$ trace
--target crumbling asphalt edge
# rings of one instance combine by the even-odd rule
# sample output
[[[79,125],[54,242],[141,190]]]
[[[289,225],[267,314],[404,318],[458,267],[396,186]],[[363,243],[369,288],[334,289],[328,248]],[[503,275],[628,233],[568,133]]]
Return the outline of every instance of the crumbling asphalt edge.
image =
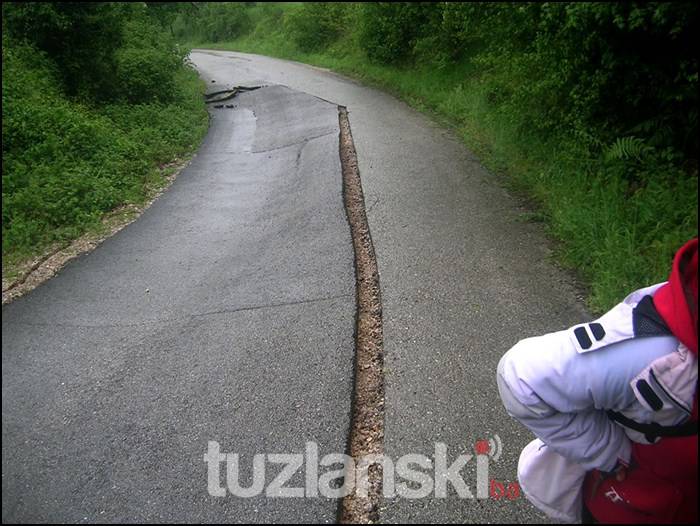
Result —
[[[339,106],[340,141],[339,146],[342,170],[344,203],[351,231],[355,256],[356,288],[355,368],[354,393],[348,451],[355,461],[354,490],[342,500],[339,512],[339,523],[373,523],[378,521],[382,487],[382,464],[371,460],[380,458],[384,450],[384,390],[382,308],[378,268],[366,213],[358,163],[346,107]]]

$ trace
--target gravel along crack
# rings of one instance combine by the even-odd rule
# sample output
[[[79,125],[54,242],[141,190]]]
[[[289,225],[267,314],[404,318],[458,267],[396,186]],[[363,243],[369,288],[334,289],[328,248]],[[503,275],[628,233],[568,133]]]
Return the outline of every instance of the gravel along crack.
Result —
[[[342,170],[344,203],[350,226],[355,256],[356,288],[356,324],[355,341],[356,345],[354,394],[351,425],[348,446],[349,454],[356,460],[355,480],[359,480],[361,466],[360,459],[374,455],[378,457],[384,453],[384,392],[382,311],[378,269],[366,214],[358,163],[346,107],[339,106],[340,141],[339,146]],[[378,520],[382,488],[382,469],[379,463],[370,465],[367,474],[367,495],[361,495],[354,492],[342,499],[339,517],[341,523],[372,523]]]

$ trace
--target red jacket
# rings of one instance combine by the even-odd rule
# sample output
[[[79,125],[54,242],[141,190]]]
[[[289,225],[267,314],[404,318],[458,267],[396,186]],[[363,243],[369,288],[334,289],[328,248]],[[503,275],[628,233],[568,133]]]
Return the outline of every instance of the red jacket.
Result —
[[[618,482],[613,476],[601,481],[602,475],[596,472],[588,476],[584,488],[584,501],[592,514],[599,522],[618,523],[698,523],[698,443],[696,434],[688,437],[667,437],[652,445],[633,444],[632,455],[633,462],[624,481]],[[657,291],[653,299],[656,309],[673,334],[697,356],[698,302],[698,238],[685,244],[675,256],[672,271],[667,284]],[[698,396],[696,392],[691,420],[697,421],[698,411]]]

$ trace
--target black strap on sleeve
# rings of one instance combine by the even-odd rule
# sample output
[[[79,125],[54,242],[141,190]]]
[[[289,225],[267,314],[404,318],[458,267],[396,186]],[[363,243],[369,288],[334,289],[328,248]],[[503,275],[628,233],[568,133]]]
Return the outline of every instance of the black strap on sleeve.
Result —
[[[664,437],[684,437],[698,434],[698,422],[689,420],[681,424],[674,426],[663,426],[657,423],[642,424],[626,417],[620,413],[610,410],[606,411],[609,418],[618,423],[624,426],[644,434],[646,439],[651,443],[655,442],[657,438]]]

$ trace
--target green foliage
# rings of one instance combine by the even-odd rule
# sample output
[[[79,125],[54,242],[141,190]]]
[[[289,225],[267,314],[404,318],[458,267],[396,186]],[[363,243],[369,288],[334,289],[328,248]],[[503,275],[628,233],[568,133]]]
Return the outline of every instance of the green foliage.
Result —
[[[336,2],[331,3],[321,2],[304,2],[299,9],[290,12],[285,21],[285,28],[290,37],[300,50],[308,52],[319,50],[328,46],[338,39],[346,27],[350,3]]]
[[[362,4],[362,16],[360,30],[360,42],[367,55],[371,60],[383,63],[397,63],[411,56],[418,39],[432,33],[431,29],[435,28],[440,17],[440,12],[430,2],[373,2]]]
[[[131,102],[137,102],[168,99],[173,88],[173,78],[182,65],[185,54],[176,47],[172,35],[164,30],[179,8],[175,3],[128,4],[110,3],[16,3],[3,3],[3,26],[12,42],[24,42],[44,52],[54,65],[63,88],[69,96],[87,101],[105,102],[123,98]]]
[[[120,93],[128,102],[135,103],[170,99],[175,86],[175,74],[179,65],[180,59],[173,55],[165,55],[152,48],[122,48],[117,53],[117,77],[120,82]]]
[[[34,255],[49,243],[71,239],[97,224],[103,214],[124,203],[140,202],[161,177],[156,167],[188,152],[196,145],[206,129],[207,120],[201,97],[201,84],[195,72],[183,66],[184,51],[177,49],[168,34],[150,19],[143,5],[120,7],[120,38],[112,44],[113,72],[107,93],[100,93],[97,87],[83,86],[77,93],[65,83],[66,65],[51,49],[42,51],[35,47],[49,36],[21,35],[20,26],[3,33],[2,58],[3,65],[2,88],[2,230],[4,263],[12,263]],[[58,23],[49,16],[78,10],[52,5],[8,10],[28,27],[49,32]],[[28,11],[46,9],[48,21],[31,21]],[[94,72],[88,69],[83,81],[87,82]]]
[[[179,14],[185,7],[181,2],[146,2],[146,13],[150,20],[158,24],[163,28],[167,28],[170,32],[174,37],[173,24]]]
[[[124,23],[124,43],[115,53],[116,63],[116,84],[119,98],[123,98],[132,103],[159,101],[165,102],[172,99],[175,88],[175,79],[183,64],[187,50],[179,47],[169,33],[154,25],[152,19],[154,15],[149,13],[147,9],[137,11],[135,7],[130,19]]]
[[[632,136],[619,138],[611,145],[607,149],[605,153],[606,160],[627,160],[632,159],[637,160],[641,160],[644,154],[649,153],[649,148],[644,141],[635,137]]]
[[[250,31],[252,27],[249,13],[243,3],[231,2],[196,3],[194,9],[180,12],[173,24],[175,35],[181,38],[193,38],[206,40],[210,42],[218,42],[235,39]]]
[[[70,95],[85,95],[91,97],[109,97],[113,92],[115,61],[114,54],[122,40],[122,8],[114,3],[104,2],[6,2],[2,4],[3,20],[3,33],[16,41],[24,41],[44,52],[55,63],[65,90]]]

